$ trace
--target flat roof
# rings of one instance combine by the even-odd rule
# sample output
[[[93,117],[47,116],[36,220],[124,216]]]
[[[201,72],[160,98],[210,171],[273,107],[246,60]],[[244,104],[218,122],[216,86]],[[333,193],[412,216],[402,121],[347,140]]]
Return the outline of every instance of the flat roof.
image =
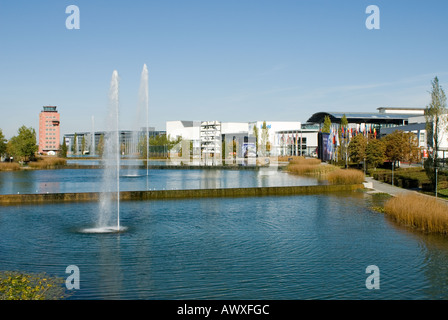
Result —
[[[406,114],[384,113],[353,112],[319,112],[312,115],[307,121],[309,123],[323,123],[326,116],[330,116],[329,117],[332,123],[340,123],[342,117],[345,115],[349,123],[373,123],[384,124],[388,123],[395,124],[403,124],[403,121],[407,121],[411,117],[415,117],[415,114]]]

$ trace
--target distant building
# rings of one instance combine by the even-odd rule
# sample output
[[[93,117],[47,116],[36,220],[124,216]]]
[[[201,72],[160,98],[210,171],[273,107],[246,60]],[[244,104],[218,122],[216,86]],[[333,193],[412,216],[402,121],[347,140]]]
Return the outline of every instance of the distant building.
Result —
[[[338,133],[340,123],[343,116],[345,116],[348,122],[347,131],[350,137],[359,134],[363,134],[368,137],[380,138],[392,133],[397,130],[414,133],[418,142],[418,146],[422,151],[422,157],[425,158],[432,151],[433,147],[428,145],[426,127],[425,108],[410,108],[382,107],[377,109],[379,113],[357,112],[318,112],[312,115],[308,120],[309,123],[313,123],[322,128],[326,116],[328,116],[332,124],[330,133],[326,139],[320,133],[319,144],[319,159],[327,160],[333,156],[338,144],[337,139],[330,141],[332,136],[337,136],[333,133]],[[447,158],[448,150],[448,130],[441,127],[439,152],[438,157],[444,160]],[[327,159],[324,155],[328,155]]]
[[[41,154],[51,154],[59,151],[60,141],[60,115],[57,110],[57,106],[44,106],[43,109],[39,115],[39,145],[38,152]]]
[[[64,136],[68,151],[68,156],[98,156],[101,138],[105,136],[106,132],[102,131],[96,131],[94,132],[78,132],[66,134]],[[119,134],[121,154],[126,156],[129,155],[134,155],[138,153],[138,144],[140,140],[146,137],[146,128],[142,128],[136,131],[128,130],[120,130]],[[156,136],[165,134],[165,131],[156,131],[154,127],[148,127],[148,134],[149,138]],[[155,152],[157,148],[151,146],[150,151],[150,155]]]
[[[193,159],[199,159],[204,164],[218,164],[223,160],[231,164],[236,159],[253,158],[268,156],[291,156],[295,155],[316,156],[317,146],[317,133],[320,126],[309,124],[304,125],[296,121],[263,121],[241,122],[199,121],[177,121],[166,121],[167,134],[172,138],[182,137],[182,140],[189,140],[192,144]]]
[[[422,157],[424,158],[428,157],[429,154],[433,152],[434,147],[429,143],[428,145],[428,140],[426,126],[426,118],[423,116],[417,116],[413,117],[410,117],[407,124],[402,126],[392,127],[388,128],[384,128],[381,132],[381,137],[392,133],[396,130],[400,130],[406,132],[410,132],[414,133],[416,137],[418,142],[418,146],[422,151]],[[438,158],[443,159],[444,163],[448,157],[448,129],[444,126],[440,128],[439,135]],[[443,117],[448,120],[448,113],[441,117]]]

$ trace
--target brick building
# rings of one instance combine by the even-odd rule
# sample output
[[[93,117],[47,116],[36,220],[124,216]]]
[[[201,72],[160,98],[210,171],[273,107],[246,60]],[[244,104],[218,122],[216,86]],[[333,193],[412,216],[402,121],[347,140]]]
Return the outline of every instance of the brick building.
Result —
[[[41,154],[47,154],[52,151],[55,152],[59,151],[60,141],[60,115],[57,110],[57,106],[43,106],[43,109],[39,115],[39,145],[38,152]]]

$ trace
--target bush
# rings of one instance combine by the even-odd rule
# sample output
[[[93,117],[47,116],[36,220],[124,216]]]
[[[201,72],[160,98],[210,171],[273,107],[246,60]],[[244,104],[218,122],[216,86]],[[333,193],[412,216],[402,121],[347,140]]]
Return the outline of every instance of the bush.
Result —
[[[50,277],[44,273],[40,274],[29,274],[13,271],[0,272],[0,300],[55,300],[62,299],[67,297],[65,288],[63,287],[64,279],[56,277]]]

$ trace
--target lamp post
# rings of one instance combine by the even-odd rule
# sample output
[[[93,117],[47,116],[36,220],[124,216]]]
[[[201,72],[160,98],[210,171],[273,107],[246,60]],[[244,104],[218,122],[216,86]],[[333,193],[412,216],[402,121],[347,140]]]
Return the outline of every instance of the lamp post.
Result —
[[[394,186],[394,169],[395,161],[392,161],[392,186]]]
[[[436,166],[435,171],[435,195],[436,199],[438,195],[437,184],[438,184],[437,179],[438,173],[438,169]]]

